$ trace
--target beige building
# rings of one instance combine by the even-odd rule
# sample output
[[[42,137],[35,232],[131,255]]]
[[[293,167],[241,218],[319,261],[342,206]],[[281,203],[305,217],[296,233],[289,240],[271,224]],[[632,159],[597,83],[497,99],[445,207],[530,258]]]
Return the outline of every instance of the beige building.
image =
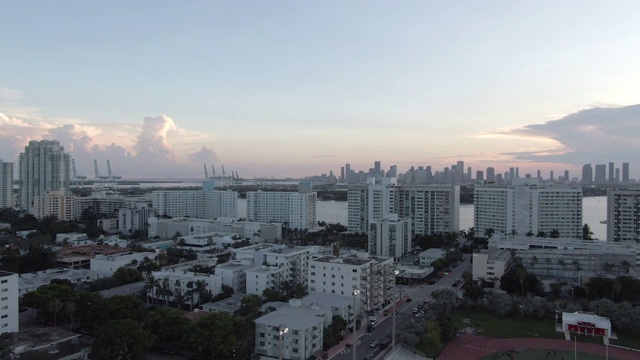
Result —
[[[32,210],[31,212],[37,219],[42,219],[48,216],[56,216],[57,219],[61,221],[70,221],[75,220],[75,196],[66,195],[59,191],[50,191],[43,195],[34,197]]]

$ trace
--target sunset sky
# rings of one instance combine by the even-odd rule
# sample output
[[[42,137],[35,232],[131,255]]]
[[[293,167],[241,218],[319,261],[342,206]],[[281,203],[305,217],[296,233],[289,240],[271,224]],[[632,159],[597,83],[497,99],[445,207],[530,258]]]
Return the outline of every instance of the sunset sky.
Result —
[[[576,177],[583,163],[631,162],[631,177],[640,178],[640,5],[640,1],[221,1],[21,1],[0,1],[0,159],[13,163],[29,140],[58,139],[76,160],[79,173],[92,177],[95,158],[105,172],[108,158],[115,173],[126,178],[202,178],[202,164],[214,164],[245,177],[297,177],[334,171],[337,176],[346,161],[357,170],[367,170],[378,159],[386,170],[395,163],[401,173],[411,166],[430,165],[437,171],[462,159],[475,170],[494,166],[498,172],[519,165],[521,173],[567,169]]]

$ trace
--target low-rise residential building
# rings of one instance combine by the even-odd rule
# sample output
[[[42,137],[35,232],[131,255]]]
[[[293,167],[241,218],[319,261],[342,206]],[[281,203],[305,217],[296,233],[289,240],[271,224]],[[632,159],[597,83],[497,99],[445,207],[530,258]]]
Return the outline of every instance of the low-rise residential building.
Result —
[[[501,252],[513,252],[530,273],[543,280],[556,281],[564,281],[577,285],[581,283],[581,278],[590,275],[610,276],[635,275],[640,263],[640,245],[628,242],[621,243],[598,241],[588,241],[570,238],[544,238],[517,236],[495,235],[489,240],[487,261],[495,261],[492,255]],[[473,262],[474,270],[474,280],[476,266],[482,266],[483,258],[479,258],[474,254]],[[500,264],[495,262],[495,270],[497,271]]]
[[[374,257],[367,253],[363,253],[351,254],[337,257],[332,255],[328,255],[313,259],[309,263],[309,292],[333,294],[347,296],[352,295],[354,290],[358,290],[360,299],[361,307],[358,311],[372,311],[381,308],[393,298],[395,279],[395,268],[392,257]]]
[[[278,223],[273,223],[246,221],[239,221],[229,218],[207,219],[182,217],[170,219],[160,219],[156,217],[149,217],[149,238],[170,239],[176,234],[183,236],[199,235],[213,233],[217,232],[222,233],[232,233],[243,239],[250,239],[262,242],[274,242],[282,238],[282,224]]]
[[[27,273],[19,275],[18,282],[19,289],[18,293],[21,296],[29,292],[37,290],[39,287],[50,284],[52,280],[56,279],[65,280],[69,280],[73,285],[78,285],[93,281],[105,277],[104,274],[94,271],[86,269],[76,269],[56,268],[54,269],[49,269],[37,272]]]
[[[222,280],[222,284],[233,289],[234,293],[247,293],[247,276],[246,271],[254,267],[252,264],[250,265],[237,261],[231,261],[217,265],[215,269],[215,274],[220,276]]]
[[[272,265],[264,265],[255,267],[245,270],[246,278],[246,294],[253,294],[262,296],[264,291],[268,289],[280,290],[281,287],[287,279],[288,271],[284,266]]]
[[[513,260],[510,251],[492,249],[488,250],[484,249],[474,253],[472,256],[472,268],[473,280],[482,280],[490,282],[497,282],[510,268],[513,264]]]
[[[369,244],[369,251],[372,255],[390,257],[397,259],[410,252],[412,247],[412,242],[411,221],[407,219],[399,219],[397,214],[390,214],[385,217],[371,222],[369,226],[368,242]]]
[[[242,299],[248,294],[234,292],[230,297],[216,302],[211,302],[200,305],[202,311],[209,312],[224,312],[232,315],[236,313],[242,306]]]
[[[428,249],[418,254],[419,258],[420,265],[424,266],[431,267],[433,262],[438,259],[445,258],[446,251],[442,249],[438,248],[431,248],[433,249]]]
[[[128,268],[136,268],[138,264],[143,262],[147,259],[155,261],[157,260],[157,255],[152,252],[135,252],[133,253],[121,253],[110,255],[96,255],[94,258],[90,259],[90,270],[104,274],[107,276],[112,276],[115,271],[121,267]]]
[[[247,263],[250,261],[256,268],[258,278],[268,270],[261,269],[263,265],[272,269],[268,271],[273,272],[273,279],[277,279],[277,276],[282,276],[279,281],[288,281],[292,283],[298,284],[306,288],[308,283],[309,266],[309,262],[312,256],[320,251],[320,248],[315,246],[297,247],[291,247],[281,244],[258,244],[231,250],[232,254],[232,260],[241,261]],[[247,278],[247,293],[255,293],[248,289],[257,289],[269,287],[267,284],[259,284],[255,287]],[[282,270],[277,270],[274,268],[282,268]]]
[[[201,293],[202,289],[200,289],[198,284],[202,284],[206,290],[213,296],[215,296],[222,292],[222,279],[219,275],[190,272],[185,270],[162,270],[164,271],[153,272],[152,276],[159,281],[161,288],[149,289],[147,294],[150,298],[167,303],[174,303],[181,300],[186,304],[195,304],[200,302]]]
[[[5,333],[18,332],[19,328],[19,279],[18,274],[0,271],[0,335]]]
[[[99,254],[106,255],[112,255],[120,253],[127,253],[131,251],[126,248],[119,248],[107,245],[103,245],[93,243],[86,245],[81,245],[69,247],[65,247],[58,251],[56,257],[57,264],[59,267],[75,269],[88,269],[90,266],[90,260]]]
[[[298,360],[305,360],[322,349],[323,342],[324,318],[316,305],[308,308],[302,306],[299,300],[293,300],[288,307],[282,307],[255,320],[255,346],[256,354],[277,358],[281,355],[284,359]]]

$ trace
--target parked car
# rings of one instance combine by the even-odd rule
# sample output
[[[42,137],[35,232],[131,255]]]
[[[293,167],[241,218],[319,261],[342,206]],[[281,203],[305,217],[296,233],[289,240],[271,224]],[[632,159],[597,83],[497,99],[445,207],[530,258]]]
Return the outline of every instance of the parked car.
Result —
[[[379,341],[375,340],[374,340],[368,345],[373,348],[374,348],[378,346],[379,345]]]

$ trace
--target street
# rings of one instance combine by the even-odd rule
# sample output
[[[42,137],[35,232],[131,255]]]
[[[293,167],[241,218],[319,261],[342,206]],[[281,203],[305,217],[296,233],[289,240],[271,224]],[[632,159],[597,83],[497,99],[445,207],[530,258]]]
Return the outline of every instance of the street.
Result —
[[[470,254],[464,254],[466,260],[460,263],[457,267],[453,267],[451,273],[442,277],[436,284],[432,285],[425,284],[419,285],[397,285],[404,297],[412,298],[412,302],[403,302],[397,307],[398,313],[396,316],[396,331],[402,328],[404,324],[416,317],[412,312],[413,308],[422,303],[422,299],[427,298],[432,300],[431,295],[433,291],[441,289],[451,289],[457,292],[459,297],[462,297],[462,291],[452,286],[455,280],[461,279],[464,272],[467,271],[471,272]],[[374,360],[384,351],[377,346],[374,348],[370,347],[371,342],[375,340],[381,343],[386,339],[391,339],[392,325],[392,312],[389,307],[389,316],[384,317],[378,316],[378,322],[373,332],[369,333],[365,332],[357,338],[356,353],[356,359],[361,360],[371,355]],[[335,360],[353,360],[352,347],[345,347],[331,359]],[[367,317],[364,317],[362,326],[366,328]]]

